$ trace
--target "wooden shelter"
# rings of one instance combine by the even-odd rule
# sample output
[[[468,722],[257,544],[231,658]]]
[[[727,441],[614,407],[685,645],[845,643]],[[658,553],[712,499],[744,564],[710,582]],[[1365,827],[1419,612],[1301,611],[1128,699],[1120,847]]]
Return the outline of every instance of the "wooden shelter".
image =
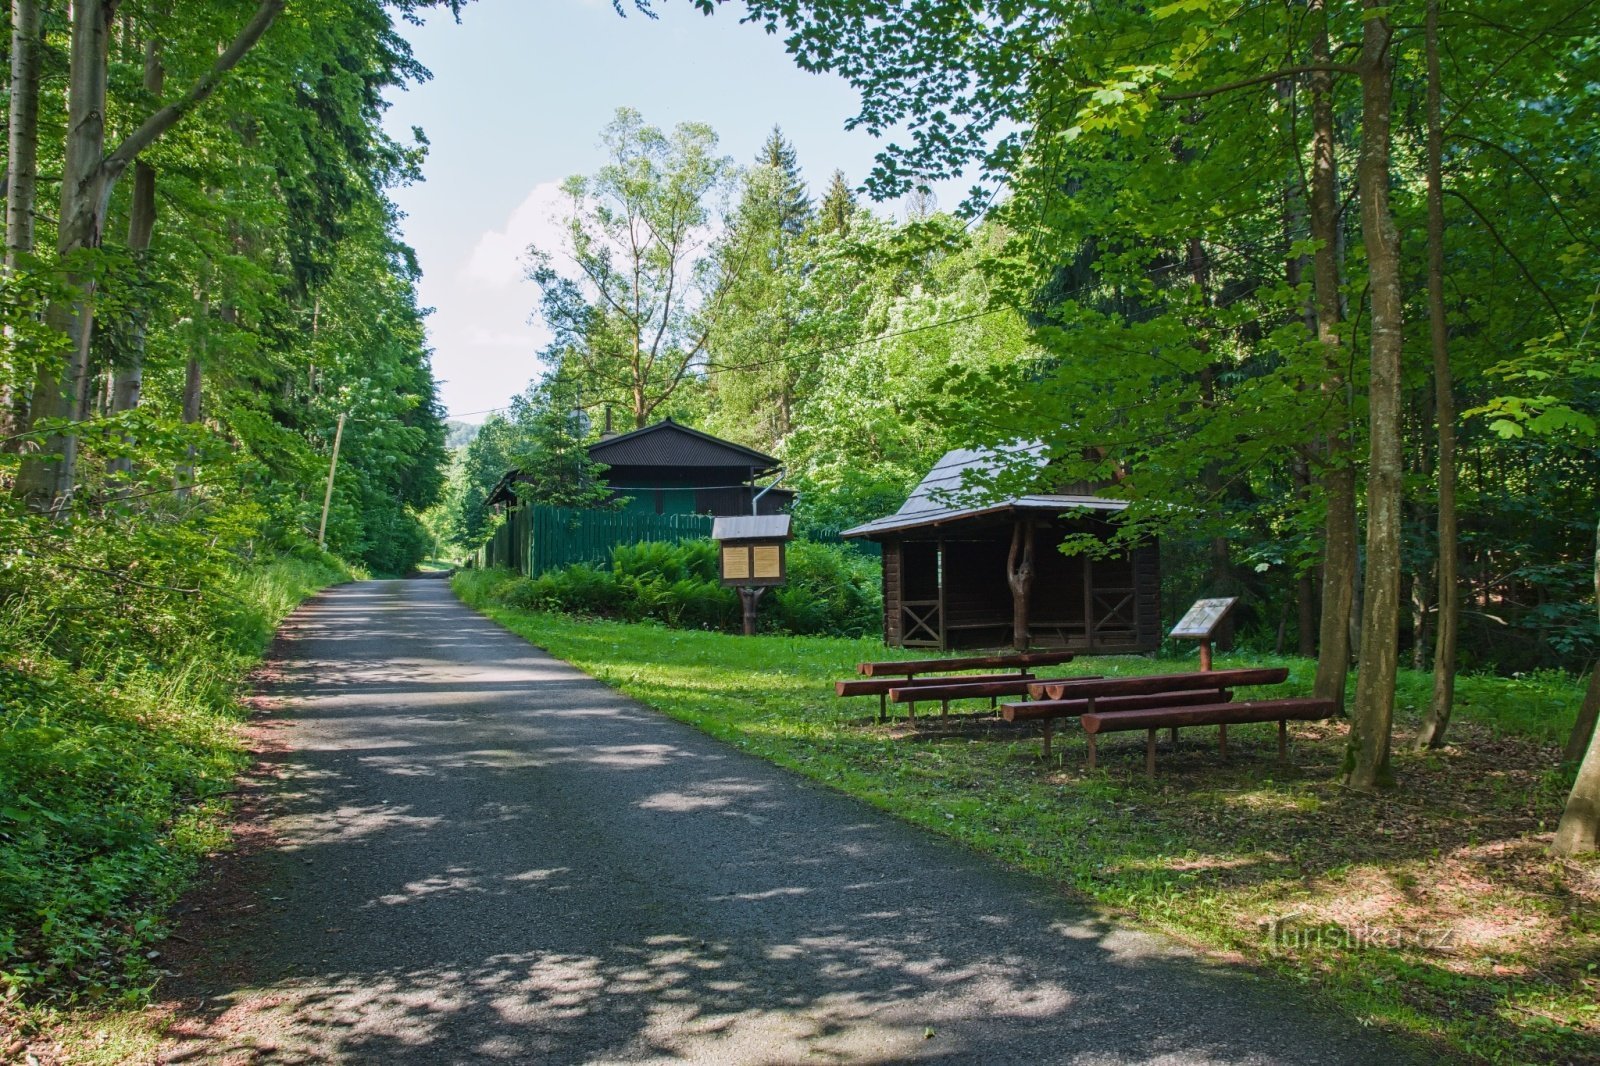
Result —
[[[843,532],[846,538],[865,538],[882,544],[885,642],[894,646],[950,649],[999,646],[1064,648],[1078,652],[1125,653],[1155,651],[1160,642],[1158,549],[1152,540],[1128,552],[1100,558],[1064,554],[1058,549],[1067,535],[1087,533],[1108,540],[1126,502],[1094,495],[1086,486],[995,500],[980,486],[1003,465],[1032,461],[1044,479],[1046,460],[1040,444],[1019,444],[1002,451],[958,449],[947,452],[896,513]]]

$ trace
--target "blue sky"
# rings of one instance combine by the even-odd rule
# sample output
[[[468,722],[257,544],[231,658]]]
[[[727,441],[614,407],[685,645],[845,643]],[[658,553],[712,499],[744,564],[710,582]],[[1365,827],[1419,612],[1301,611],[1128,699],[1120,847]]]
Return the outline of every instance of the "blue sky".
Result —
[[[480,422],[483,409],[502,406],[537,373],[542,330],[528,322],[538,291],[521,277],[520,257],[529,242],[554,240],[554,186],[571,174],[592,172],[602,161],[598,133],[621,105],[638,108],[649,123],[665,127],[684,121],[706,121],[719,133],[723,150],[741,164],[749,164],[776,122],[793,143],[815,194],[837,167],[855,184],[861,184],[881,143],[864,132],[845,132],[843,123],[856,112],[857,96],[840,78],[799,71],[776,38],[737,21],[738,4],[708,19],[683,0],[657,0],[658,20],[617,16],[608,0],[473,0],[458,23],[438,14],[404,31],[434,80],[394,95],[385,125],[398,136],[420,125],[431,142],[424,183],[395,191],[407,240],[417,249],[424,272],[420,298],[430,308],[429,333],[442,400],[453,416]],[[954,207],[962,186],[935,187],[942,206]],[[898,214],[899,204],[876,209]]]

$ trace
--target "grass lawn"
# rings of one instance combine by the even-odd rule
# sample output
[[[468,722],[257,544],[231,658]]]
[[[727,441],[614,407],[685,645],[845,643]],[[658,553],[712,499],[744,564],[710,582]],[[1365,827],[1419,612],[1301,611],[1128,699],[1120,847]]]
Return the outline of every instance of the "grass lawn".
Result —
[[[513,610],[483,602],[470,572],[456,577],[457,592],[488,616],[630,696],[748,750],[1059,885],[1062,891],[1226,956],[1272,968],[1318,988],[1364,1024],[1380,1024],[1435,1040],[1453,1061],[1600,1063],[1600,861],[1556,861],[1545,851],[1571,779],[1555,765],[1582,692],[1566,680],[1461,678],[1451,746],[1439,753],[1413,755],[1407,746],[1431,679],[1404,671],[1396,739],[1397,792],[1373,799],[1334,785],[1345,730],[1342,723],[1292,725],[1291,763],[1276,763],[1275,724],[1230,727],[1230,759],[1219,758],[1213,728],[1186,731],[1175,754],[1163,742],[1154,782],[1143,776],[1144,734],[1116,734],[1102,743],[1101,769],[1085,772],[1083,736],[1071,723],[1058,731],[1055,760],[1042,761],[1037,724],[1013,726],[976,711],[879,725],[876,698],[837,699],[831,682],[854,675],[856,661],[896,657],[875,640],[733,636]],[[1129,674],[1194,668],[1194,660],[1107,657],[1079,660],[1061,673]],[[1313,664],[1299,659],[1219,655],[1217,666],[1288,665],[1295,694],[1309,692]]]

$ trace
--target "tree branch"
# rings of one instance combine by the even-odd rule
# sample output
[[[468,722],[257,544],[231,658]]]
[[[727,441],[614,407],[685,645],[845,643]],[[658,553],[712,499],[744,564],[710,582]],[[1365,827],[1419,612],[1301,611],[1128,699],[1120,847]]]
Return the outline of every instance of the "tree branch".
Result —
[[[1358,75],[1362,72],[1359,67],[1345,64],[1310,64],[1280,69],[1206,89],[1179,93],[1161,93],[1158,98],[1164,102],[1172,102],[1207,98],[1255,85],[1275,82],[1280,80],[1305,74],[1326,72]]]
[[[211,69],[197,81],[182,98],[157,110],[107,156],[101,166],[113,175],[120,174],[141,152],[150,146],[189,112],[201,104],[212,95],[223,76],[239,62],[261,38],[284,8],[286,0],[261,0],[256,12],[231,43],[218,57]]]
[[[1563,333],[1570,331],[1559,307],[1533,274],[1526,264],[1507,243],[1487,217],[1467,196],[1455,189],[1447,188],[1443,192],[1456,198],[1466,205],[1485,227],[1501,250],[1515,263],[1529,283],[1547,304]]]

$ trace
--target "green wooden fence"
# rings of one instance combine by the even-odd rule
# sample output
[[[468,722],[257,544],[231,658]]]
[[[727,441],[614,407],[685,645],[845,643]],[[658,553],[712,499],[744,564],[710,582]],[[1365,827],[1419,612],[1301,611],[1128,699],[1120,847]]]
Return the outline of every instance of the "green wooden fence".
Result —
[[[615,547],[646,541],[672,542],[710,537],[713,520],[710,516],[688,514],[658,515],[532,505],[515,509],[484,547],[483,560],[486,566],[504,566],[531,577],[572,563],[608,564]]]

